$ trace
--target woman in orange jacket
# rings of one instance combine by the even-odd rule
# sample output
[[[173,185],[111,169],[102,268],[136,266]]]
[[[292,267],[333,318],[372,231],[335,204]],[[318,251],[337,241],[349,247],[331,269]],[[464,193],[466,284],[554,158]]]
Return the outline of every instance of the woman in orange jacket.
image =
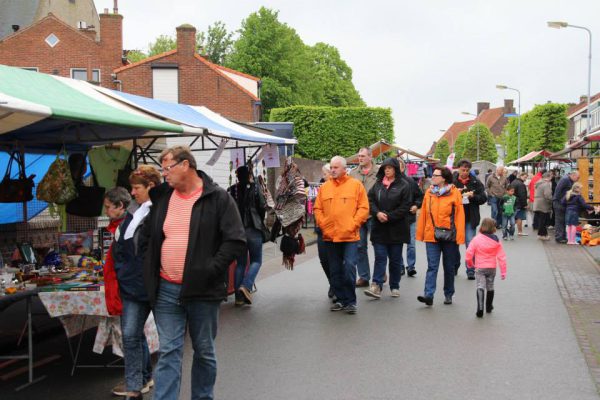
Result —
[[[436,287],[436,283],[440,260],[442,257],[444,273],[444,293],[445,297],[444,304],[452,304],[452,298],[454,294],[454,267],[460,260],[459,245],[465,243],[465,218],[460,191],[452,184],[453,180],[452,172],[448,168],[442,167],[436,167],[431,178],[431,185],[425,194],[417,226],[416,239],[425,242],[428,265],[423,296],[418,296],[418,301],[431,307]]]

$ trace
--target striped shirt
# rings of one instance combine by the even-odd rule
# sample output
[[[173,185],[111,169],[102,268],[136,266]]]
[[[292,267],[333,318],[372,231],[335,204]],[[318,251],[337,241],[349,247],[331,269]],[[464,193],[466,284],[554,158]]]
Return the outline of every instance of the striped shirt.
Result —
[[[177,191],[173,191],[169,201],[168,211],[164,222],[163,229],[165,237],[161,251],[161,269],[160,274],[162,278],[174,283],[182,284],[185,261],[188,246],[190,225],[192,210],[193,206],[202,193],[202,187],[188,196],[184,196]]]

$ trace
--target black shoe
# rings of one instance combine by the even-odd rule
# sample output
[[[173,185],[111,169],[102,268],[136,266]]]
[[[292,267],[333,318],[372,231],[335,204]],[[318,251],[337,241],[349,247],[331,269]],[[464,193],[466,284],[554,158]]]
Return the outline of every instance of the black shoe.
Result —
[[[493,290],[489,290],[487,291],[486,304],[486,313],[491,313],[494,307],[493,306],[494,292]]]
[[[143,395],[140,393],[139,392],[136,396],[127,395],[123,398],[126,400],[141,400],[143,399]]]
[[[400,276],[404,276],[406,272],[405,269],[402,269],[400,272]]]
[[[555,241],[560,244],[564,244],[568,242],[567,241],[566,239],[560,239]]]
[[[467,277],[468,280],[474,280],[476,279],[474,274],[468,274]]]
[[[418,272],[414,269],[410,269],[409,271],[408,269],[407,275],[410,277],[414,277],[417,273]]]
[[[477,309],[476,316],[479,318],[483,317],[484,297],[485,296],[484,289],[477,289],[476,293],[477,301]]]
[[[446,296],[444,302],[445,305],[451,305],[452,303],[452,296]]]
[[[433,298],[429,297],[422,296],[418,296],[417,299],[418,301],[427,305],[427,306],[431,306],[433,303]]]

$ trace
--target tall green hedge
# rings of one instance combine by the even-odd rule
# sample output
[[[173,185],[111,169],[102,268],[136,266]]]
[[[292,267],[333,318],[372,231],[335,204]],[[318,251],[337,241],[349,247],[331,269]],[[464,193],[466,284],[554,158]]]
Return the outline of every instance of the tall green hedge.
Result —
[[[391,142],[394,140],[393,121],[390,108],[356,107],[293,106],[284,108],[275,108],[270,111],[270,122],[294,122],[294,133],[298,140],[298,144],[295,151],[301,157],[319,160],[328,160],[335,155],[346,157],[355,154],[360,147],[368,146],[381,139]]]

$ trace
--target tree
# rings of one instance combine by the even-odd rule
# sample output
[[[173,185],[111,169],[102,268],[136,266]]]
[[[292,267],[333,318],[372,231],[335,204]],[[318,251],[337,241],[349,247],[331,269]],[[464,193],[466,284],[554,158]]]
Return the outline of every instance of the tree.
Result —
[[[311,67],[306,47],[294,29],[285,24],[278,21],[278,12],[262,7],[257,12],[249,15],[242,23],[238,38],[233,45],[233,52],[226,60],[226,66],[262,78],[261,98],[265,111],[266,116],[272,107],[283,107],[300,104],[309,105],[313,104],[310,87],[315,82],[310,75]]]
[[[532,151],[546,150],[552,152],[554,152],[562,149],[567,139],[568,119],[566,114],[567,106],[563,104],[549,103],[547,104],[537,105],[530,111],[521,116],[521,134],[520,157]],[[506,162],[514,160],[518,158],[518,133],[517,135],[518,122],[518,118],[512,118],[507,125],[508,134],[507,143],[507,153]]]
[[[199,53],[215,64],[223,65],[227,56],[231,53],[233,44],[233,32],[228,32],[223,21],[218,21],[209,26],[207,32],[199,32],[196,36],[196,42]]]
[[[311,74],[316,82],[313,94],[313,100],[315,104],[331,106],[366,106],[352,82],[352,71],[345,61],[341,59],[338,49],[336,47],[320,42],[308,48],[308,53],[312,63],[313,73]]]
[[[444,138],[445,139],[443,139],[436,143],[434,157],[440,160],[440,163],[444,164],[450,152],[448,140]]]
[[[454,144],[453,151],[455,154],[455,165],[459,160],[463,158],[463,154],[465,153],[468,139],[467,141],[468,132],[466,131],[459,133],[459,134],[455,140]]]
[[[177,44],[176,39],[170,36],[166,35],[160,35],[155,41],[154,43],[149,43],[148,47],[149,49],[148,53],[148,57],[163,53],[177,48]]]
[[[142,60],[148,57],[147,56],[144,52],[143,52],[139,50],[128,50],[127,53],[126,57],[130,63],[134,63]]]

